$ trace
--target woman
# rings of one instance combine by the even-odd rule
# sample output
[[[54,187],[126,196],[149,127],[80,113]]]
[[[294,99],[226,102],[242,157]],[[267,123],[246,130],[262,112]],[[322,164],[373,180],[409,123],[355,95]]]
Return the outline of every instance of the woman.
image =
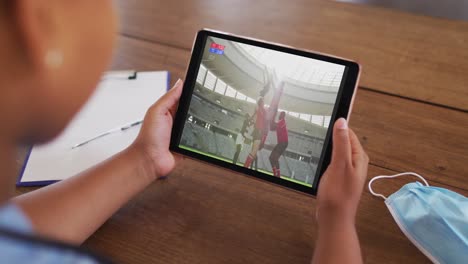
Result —
[[[271,152],[269,159],[270,163],[272,167],[273,175],[279,178],[281,177],[281,173],[280,168],[279,159],[286,149],[288,145],[288,131],[286,122],[285,117],[286,113],[283,111],[280,112],[278,123],[274,121],[274,116],[270,124],[270,129],[276,131],[277,139],[277,143]]]
[[[242,126],[240,130],[237,130],[238,133],[237,134],[235,142],[236,147],[236,151],[233,158],[233,164],[237,164],[238,158],[242,149],[242,147],[245,142],[245,141],[247,138],[246,134],[249,126],[250,126],[250,116],[247,112],[244,117],[243,125]]]
[[[257,157],[257,153],[260,147],[261,142],[264,141],[265,132],[266,126],[266,111],[264,107],[264,101],[263,97],[260,97],[257,102],[257,106],[254,113],[251,118],[253,121],[255,117],[254,129],[252,135],[252,147],[250,152],[244,163],[244,167],[249,168],[252,163]]]
[[[55,240],[77,245],[83,242],[119,208],[153,181],[170,173],[176,162],[175,156],[168,150],[173,118],[182,89],[182,82],[178,81],[174,87],[148,110],[139,135],[132,145],[117,155],[92,169],[66,180],[12,199],[16,175],[15,154],[18,145],[46,143],[58,135],[90,96],[110,60],[116,29],[112,0],[85,0],[75,1],[53,0],[5,0],[0,2],[0,123],[2,127],[0,134],[0,262],[9,264],[26,263],[98,263],[106,261],[62,244],[50,241]],[[322,181],[318,199],[318,212],[319,234],[314,261],[325,263],[329,261],[354,262],[361,262],[359,246],[354,225],[354,217],[366,174],[367,158],[354,134],[347,128],[345,119],[335,124],[333,159]],[[48,242],[36,237],[48,238]]]

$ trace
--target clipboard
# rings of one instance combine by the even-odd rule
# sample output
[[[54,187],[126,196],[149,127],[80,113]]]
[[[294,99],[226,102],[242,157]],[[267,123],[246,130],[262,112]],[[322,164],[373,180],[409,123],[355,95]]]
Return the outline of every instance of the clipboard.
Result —
[[[20,187],[39,186],[45,186],[67,178],[86,170],[118,153],[130,145],[138,134],[140,126],[136,126],[122,132],[110,134],[79,147],[72,148],[78,144],[107,131],[133,123],[138,120],[143,120],[146,110],[164,94],[169,89],[170,79],[170,73],[166,71],[139,72],[133,71],[106,72],[94,93],[61,134],[55,139],[47,144],[29,147],[17,179],[16,186]]]

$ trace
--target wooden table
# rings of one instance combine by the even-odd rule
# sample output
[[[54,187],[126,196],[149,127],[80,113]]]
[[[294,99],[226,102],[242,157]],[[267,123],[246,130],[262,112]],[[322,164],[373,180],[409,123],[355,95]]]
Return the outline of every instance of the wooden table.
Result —
[[[468,156],[468,23],[412,15],[379,8],[324,1],[296,0],[230,0],[123,0],[115,2],[121,17],[117,49],[111,69],[170,70],[173,82],[180,77],[184,77],[194,35],[199,28],[207,27],[355,59],[363,65],[363,73],[351,120],[351,127],[356,131],[371,159],[368,177],[405,171],[414,171],[424,175],[431,185],[448,188],[468,196],[467,166]],[[107,255],[121,263],[309,263],[313,253],[317,227],[314,219],[316,206],[314,198],[194,161],[186,158],[170,176],[168,180],[156,182],[121,209],[86,242],[85,246]],[[405,237],[394,222],[382,200],[371,196],[366,188],[362,197],[357,219],[357,227],[366,263],[426,263],[430,262]],[[377,182],[375,188],[388,195],[414,178]]]

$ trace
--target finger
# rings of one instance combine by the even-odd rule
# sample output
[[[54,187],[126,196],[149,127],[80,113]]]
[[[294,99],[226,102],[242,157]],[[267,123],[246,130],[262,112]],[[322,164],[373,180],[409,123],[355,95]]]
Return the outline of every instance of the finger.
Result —
[[[364,151],[362,146],[357,136],[352,129],[349,129],[350,139],[352,154],[362,154]]]
[[[352,164],[351,148],[351,144],[349,138],[349,131],[348,127],[347,122],[344,118],[339,118],[335,123],[333,130],[333,142],[332,159],[331,163],[337,166],[349,164]]]
[[[365,165],[365,163],[368,163],[368,157],[363,148],[357,136],[354,132],[353,130],[349,129],[351,147],[352,151],[352,154],[353,164],[355,167]]]
[[[175,112],[176,107],[181,95],[183,84],[183,80],[179,79],[172,88],[155,103],[154,108],[155,106],[155,111],[159,114],[165,114],[169,111],[173,115]]]

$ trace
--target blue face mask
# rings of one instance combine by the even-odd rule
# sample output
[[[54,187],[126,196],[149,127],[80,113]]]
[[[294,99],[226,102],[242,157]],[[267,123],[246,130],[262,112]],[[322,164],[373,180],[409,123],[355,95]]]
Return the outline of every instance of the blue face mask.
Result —
[[[446,189],[437,187],[431,187],[423,177],[415,173],[408,172],[389,176],[378,176],[373,178],[369,183],[368,187],[371,193],[375,196],[382,197],[394,219],[402,231],[415,246],[420,250],[434,263],[468,263],[468,198]],[[409,183],[405,185],[399,190],[388,197],[374,192],[371,185],[375,180],[383,178],[395,178],[404,175],[413,175],[419,177],[424,183],[424,185],[419,182]]]

